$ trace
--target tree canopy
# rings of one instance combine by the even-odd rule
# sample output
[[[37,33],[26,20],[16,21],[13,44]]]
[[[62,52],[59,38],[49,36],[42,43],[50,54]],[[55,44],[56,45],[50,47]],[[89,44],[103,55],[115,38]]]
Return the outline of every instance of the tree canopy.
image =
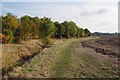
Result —
[[[85,36],[88,37],[86,36],[91,36],[91,32],[86,28],[87,29],[84,29]]]
[[[27,15],[20,17],[22,18],[17,18],[17,17],[10,13],[7,13],[6,16],[1,16],[0,19],[1,23],[2,21],[2,25],[0,25],[1,28],[2,26],[2,34],[7,35],[5,36],[9,36],[9,38],[8,42],[11,43],[15,43],[20,41],[21,40],[36,39],[40,38],[41,39],[45,39],[46,37],[55,38],[66,38],[79,37],[77,38],[82,37],[86,37],[91,36],[91,32],[86,28],[87,29],[84,29],[80,27],[78,27],[76,23],[72,21],[65,21],[61,23],[57,21],[55,22],[52,21],[51,18],[47,18],[47,17],[40,18],[36,16],[37,17],[32,17]]]

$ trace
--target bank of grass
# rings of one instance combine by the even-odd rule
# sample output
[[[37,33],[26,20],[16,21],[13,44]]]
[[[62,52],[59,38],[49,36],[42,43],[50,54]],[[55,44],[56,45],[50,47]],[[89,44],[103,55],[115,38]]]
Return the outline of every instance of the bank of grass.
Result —
[[[2,47],[2,66],[1,64],[3,71],[3,75],[8,73],[8,71],[12,70],[13,67],[21,65],[26,61],[31,58],[35,55],[36,55],[38,51],[38,54],[42,49],[41,44],[42,46],[41,41],[42,40],[28,40],[30,41],[19,43],[21,44],[3,44]]]
[[[35,64],[39,63],[39,62],[42,58],[43,57],[39,55],[35,58],[33,58],[33,60],[29,63],[28,67],[27,65],[24,65],[25,68],[21,71],[21,74],[25,74],[28,73],[34,69],[35,65]]]

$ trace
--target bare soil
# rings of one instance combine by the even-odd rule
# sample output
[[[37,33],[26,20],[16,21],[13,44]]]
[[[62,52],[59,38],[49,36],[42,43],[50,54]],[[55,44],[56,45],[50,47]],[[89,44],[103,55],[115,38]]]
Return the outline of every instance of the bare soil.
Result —
[[[81,42],[83,47],[88,47],[93,49],[98,53],[102,53],[103,55],[107,55],[114,58],[118,58],[119,53],[120,41],[118,38],[118,36],[102,36],[98,39],[92,40]]]

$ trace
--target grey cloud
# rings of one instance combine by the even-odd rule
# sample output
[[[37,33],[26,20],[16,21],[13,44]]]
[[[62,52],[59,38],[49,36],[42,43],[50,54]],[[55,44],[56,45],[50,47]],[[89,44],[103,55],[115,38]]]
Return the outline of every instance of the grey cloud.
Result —
[[[80,15],[87,16],[91,16],[104,14],[109,12],[109,10],[105,8],[100,8],[102,9],[99,9],[95,11],[90,11],[86,10],[80,13]]]
[[[86,10],[81,13],[79,14],[86,16],[91,16],[95,14],[91,12],[90,12]]]
[[[109,12],[109,10],[104,8],[102,8],[98,10],[97,13],[98,14],[103,14]]]

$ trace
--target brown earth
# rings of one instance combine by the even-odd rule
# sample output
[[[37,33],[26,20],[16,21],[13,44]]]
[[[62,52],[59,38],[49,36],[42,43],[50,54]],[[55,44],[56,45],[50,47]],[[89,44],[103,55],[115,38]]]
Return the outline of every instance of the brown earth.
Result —
[[[86,41],[81,42],[83,47],[88,47],[93,49],[98,53],[102,53],[103,55],[107,55],[111,57],[118,58],[119,53],[120,41],[118,38],[118,36],[101,36],[100,38],[92,40]]]

